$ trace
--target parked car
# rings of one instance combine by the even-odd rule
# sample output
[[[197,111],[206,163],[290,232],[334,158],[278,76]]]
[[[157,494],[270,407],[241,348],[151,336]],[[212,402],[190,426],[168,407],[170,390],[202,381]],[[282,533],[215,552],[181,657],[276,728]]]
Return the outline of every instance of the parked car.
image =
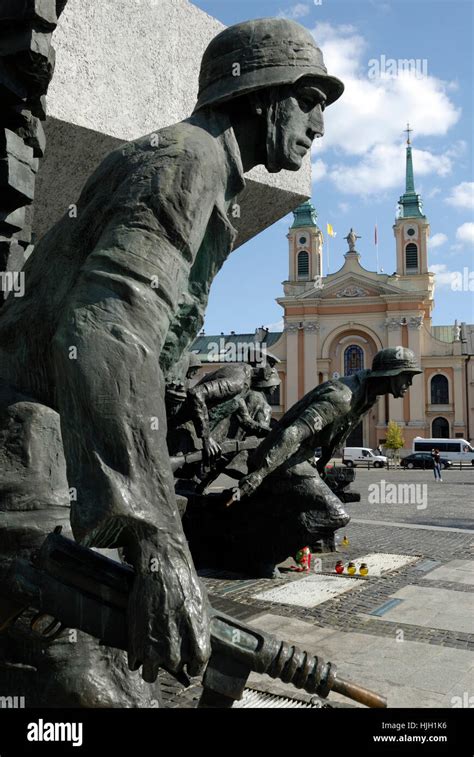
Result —
[[[357,467],[357,465],[372,465],[376,468],[387,466],[387,457],[382,455],[378,455],[375,451],[369,448],[357,447],[346,447],[343,451],[342,459],[343,465],[350,467]]]
[[[421,452],[430,453],[434,449],[438,449],[441,454],[447,459],[453,462],[467,462],[474,466],[474,448],[464,439],[459,438],[453,439],[430,438],[426,439],[421,437],[416,437],[413,442],[412,453]]]
[[[419,453],[413,453],[409,455],[401,460],[401,466],[410,469],[418,468],[427,469],[433,469],[434,463],[433,458],[431,454],[417,452]],[[441,457],[440,460],[442,468],[445,469],[452,467],[452,462],[445,458]]]

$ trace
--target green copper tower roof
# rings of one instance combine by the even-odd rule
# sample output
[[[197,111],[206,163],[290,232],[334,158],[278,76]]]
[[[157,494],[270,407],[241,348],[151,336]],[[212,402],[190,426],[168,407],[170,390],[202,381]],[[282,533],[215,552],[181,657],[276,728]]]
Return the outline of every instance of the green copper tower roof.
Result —
[[[308,200],[293,211],[294,219],[291,229],[310,226],[317,227],[317,213],[310,200]]]
[[[404,218],[417,217],[424,217],[422,200],[420,195],[417,194],[415,190],[412,154],[410,135],[411,130],[408,125],[407,131],[408,135],[406,153],[406,184],[405,193],[401,196],[399,201],[400,211],[400,217]]]

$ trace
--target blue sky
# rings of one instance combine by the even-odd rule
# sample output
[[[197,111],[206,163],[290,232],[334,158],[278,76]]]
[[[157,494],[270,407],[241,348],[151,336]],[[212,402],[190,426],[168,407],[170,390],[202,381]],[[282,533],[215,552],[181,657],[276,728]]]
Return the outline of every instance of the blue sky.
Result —
[[[432,227],[428,267],[437,274],[433,324],[450,324],[456,319],[474,323],[474,213],[473,138],[474,2],[470,0],[322,0],[321,4],[312,0],[194,0],[194,4],[227,25],[249,19],[284,14],[309,27],[323,51],[329,72],[342,78],[347,87],[343,98],[325,112],[326,134],[313,148],[313,202],[317,210],[319,227],[325,232],[327,221],[333,225],[338,237],[330,242],[330,273],[341,267],[346,246],[343,239],[352,225],[362,238],[358,244],[363,267],[376,271],[374,228],[378,224],[379,264],[387,274],[395,270],[395,248],[392,228],[398,199],[404,190],[404,154],[406,121],[411,123],[416,188],[424,200],[424,209]],[[213,283],[205,326],[207,333],[250,332],[262,324],[278,329],[283,312],[274,299],[282,294],[281,282],[287,278],[288,260],[286,233],[293,216],[286,217],[237,250],[227,262]],[[380,71],[383,55],[385,60],[416,59],[420,69],[408,74],[398,68]],[[464,281],[472,284],[463,291],[452,290],[452,272],[464,273]],[[329,269],[326,255],[324,274]]]

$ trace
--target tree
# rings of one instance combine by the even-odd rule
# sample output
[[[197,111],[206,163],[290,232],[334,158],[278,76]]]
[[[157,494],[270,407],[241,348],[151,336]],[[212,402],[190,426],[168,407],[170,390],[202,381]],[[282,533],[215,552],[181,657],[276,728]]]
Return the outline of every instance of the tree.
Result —
[[[401,427],[394,421],[389,421],[386,436],[385,447],[394,451],[392,456],[396,459],[399,459],[398,450],[404,446],[404,440]]]

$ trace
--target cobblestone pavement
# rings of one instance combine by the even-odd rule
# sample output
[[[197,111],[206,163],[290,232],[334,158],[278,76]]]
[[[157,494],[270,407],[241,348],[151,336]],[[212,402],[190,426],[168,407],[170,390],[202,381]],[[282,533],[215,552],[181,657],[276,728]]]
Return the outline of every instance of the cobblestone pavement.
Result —
[[[357,470],[353,490],[361,492],[361,502],[346,505],[352,519],[345,531],[350,543],[347,547],[338,546],[338,553],[320,554],[322,574],[335,575],[334,567],[337,560],[349,561],[370,553],[384,553],[417,556],[416,562],[379,577],[345,578],[355,584],[355,589],[312,607],[289,605],[256,599],[255,595],[284,584],[300,581],[303,575],[286,570],[280,579],[272,580],[202,571],[201,575],[209,593],[210,601],[216,608],[249,622],[256,616],[273,613],[281,618],[303,621],[316,629],[330,629],[342,632],[355,632],[389,640],[402,631],[405,640],[451,649],[474,652],[474,622],[470,633],[395,621],[370,615],[406,586],[422,589],[444,589],[459,593],[459,603],[474,592],[473,583],[448,580],[425,580],[429,573],[455,560],[474,561],[474,523],[473,519],[474,493],[474,470],[466,469],[462,471],[445,471],[442,485],[434,483],[431,471],[401,471]],[[387,483],[394,484],[418,483],[418,499],[394,504],[377,501],[377,496],[387,491]],[[196,685],[187,690],[173,685],[173,691],[166,696],[167,706],[195,706],[199,690]],[[402,490],[397,490],[400,499]]]

